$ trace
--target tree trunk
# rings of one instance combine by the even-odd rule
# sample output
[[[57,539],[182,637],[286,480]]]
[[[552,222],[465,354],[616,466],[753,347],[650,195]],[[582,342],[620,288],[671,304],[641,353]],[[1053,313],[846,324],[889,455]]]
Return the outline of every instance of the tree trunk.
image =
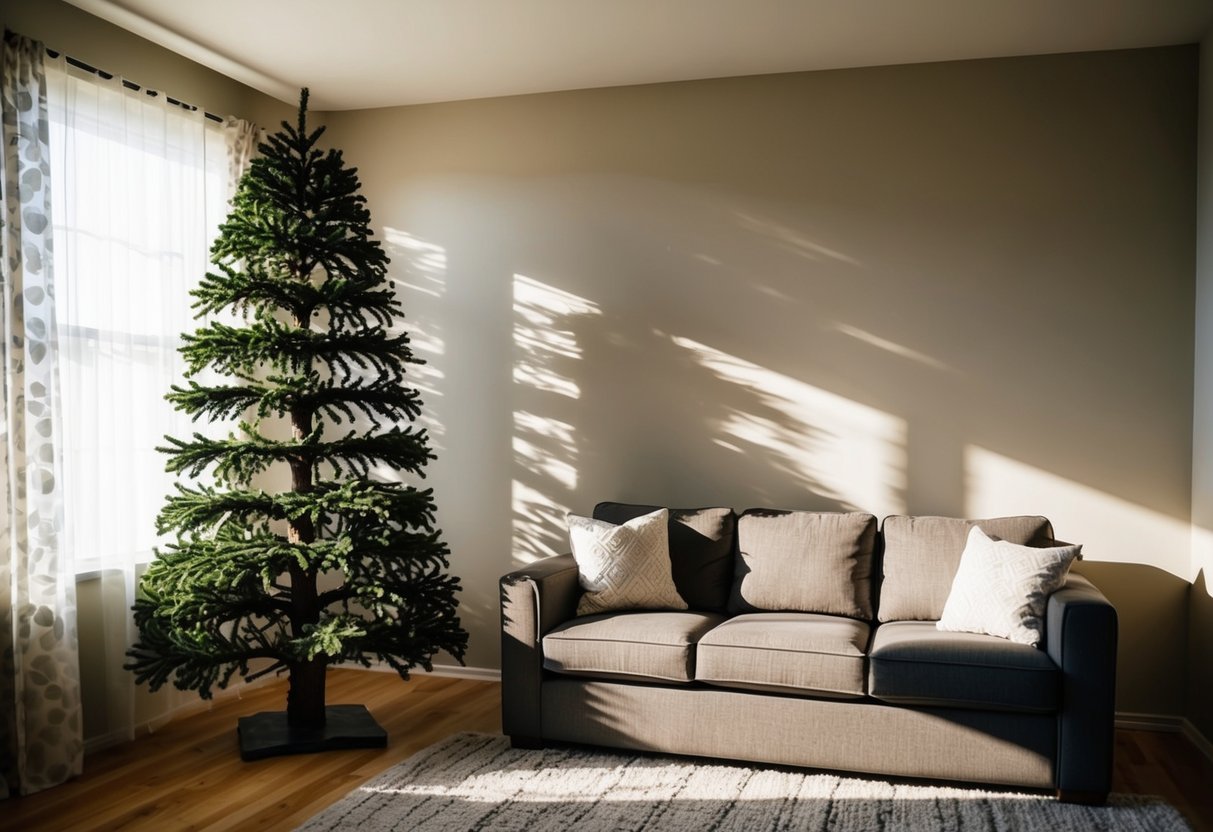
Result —
[[[311,661],[298,661],[289,664],[290,682],[287,711],[288,721],[294,727],[322,727],[325,721],[325,681],[326,661],[323,656]],[[321,610],[318,597],[317,576],[315,570],[307,570],[295,562],[289,568],[291,588],[291,630],[294,638],[304,638],[308,626],[319,622]],[[291,521],[288,536],[292,542],[309,543],[315,539],[315,531],[309,518]],[[300,478],[296,469],[294,478],[297,492]],[[306,477],[310,489],[310,470]]]
[[[290,686],[288,694],[287,719],[290,726],[304,728],[322,728],[325,723],[325,693],[326,657],[289,663]],[[319,622],[321,611],[318,597],[317,572],[294,563],[290,566],[291,590],[291,629],[294,638],[303,638],[306,628]],[[291,463],[292,490],[297,493],[310,491],[313,487],[313,473],[307,461],[297,460]],[[316,537],[316,531],[310,518],[303,517],[289,522],[288,539],[294,543],[312,543]],[[312,428],[312,414],[299,408],[291,408],[290,415],[293,437],[299,442],[310,433]],[[306,326],[311,314],[298,317],[294,323],[302,328]]]
[[[326,663],[322,658],[314,661],[294,664],[290,665],[290,679],[287,703],[287,719],[290,728],[320,729],[325,725]]]
[[[325,724],[325,708],[326,660],[322,657],[311,661],[290,663],[289,667],[290,685],[288,693],[287,712],[288,723],[293,727],[320,728]],[[290,568],[292,595],[292,634],[297,638],[303,637],[306,625],[318,623],[320,612],[316,573],[305,570],[295,563]],[[292,523],[291,538],[296,537],[296,530]]]

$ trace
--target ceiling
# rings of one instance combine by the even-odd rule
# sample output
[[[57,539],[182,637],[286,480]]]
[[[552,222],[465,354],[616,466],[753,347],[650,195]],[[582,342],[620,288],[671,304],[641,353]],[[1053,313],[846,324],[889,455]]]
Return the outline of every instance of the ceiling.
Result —
[[[574,89],[781,72],[1166,45],[1199,41],[1213,20],[1213,0],[209,0],[193,3],[171,0],[67,0],[74,5],[291,104],[300,87],[309,86],[314,110],[344,110]]]

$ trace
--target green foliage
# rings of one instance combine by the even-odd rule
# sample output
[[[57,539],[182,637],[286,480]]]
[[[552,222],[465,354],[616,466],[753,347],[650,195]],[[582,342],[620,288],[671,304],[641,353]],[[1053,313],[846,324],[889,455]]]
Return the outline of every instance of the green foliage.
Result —
[[[211,251],[213,269],[193,292],[197,317],[235,314],[235,322],[210,320],[183,337],[188,380],[168,393],[167,400],[197,421],[232,420],[239,426],[225,438],[166,438],[167,469],[190,480],[211,472],[217,484],[180,483],[159,514],[158,531],[176,538],[146,570],[133,612],[141,634],[126,666],[154,690],[168,682],[208,697],[238,674],[247,677],[318,664],[383,661],[406,677],[411,666],[430,668],[433,654],[442,649],[461,660],[468,641],[456,615],[459,581],[446,574],[448,550],[435,526],[432,491],[375,478],[383,468],[420,476],[432,457],[426,431],[411,424],[422,412],[419,393],[407,385],[409,367],[418,364],[406,336],[389,331],[403,313],[386,280],[387,258],[373,235],[355,169],[346,166],[339,151],[317,146],[324,129],[307,131],[305,89],[297,124],[268,137],[238,187],[230,212]],[[262,474],[280,477],[290,474],[292,487],[270,492],[253,485]]]

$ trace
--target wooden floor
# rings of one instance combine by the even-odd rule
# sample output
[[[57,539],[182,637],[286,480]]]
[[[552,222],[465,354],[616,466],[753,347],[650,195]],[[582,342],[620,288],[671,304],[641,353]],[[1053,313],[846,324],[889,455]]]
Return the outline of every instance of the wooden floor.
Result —
[[[153,734],[86,758],[83,777],[47,792],[0,803],[0,830],[67,832],[71,830],[289,830],[374,775],[444,737],[460,731],[500,732],[499,684],[421,675],[405,684],[392,674],[355,670],[330,670],[328,696],[330,703],[355,702],[365,703],[389,733],[389,748],[276,758],[252,763],[239,761],[234,726],[238,716],[284,707],[285,682],[276,682],[214,704],[213,708],[178,719]],[[1140,731],[1118,731],[1114,791],[1160,795],[1184,812],[1197,832],[1213,832],[1213,764],[1178,734]]]

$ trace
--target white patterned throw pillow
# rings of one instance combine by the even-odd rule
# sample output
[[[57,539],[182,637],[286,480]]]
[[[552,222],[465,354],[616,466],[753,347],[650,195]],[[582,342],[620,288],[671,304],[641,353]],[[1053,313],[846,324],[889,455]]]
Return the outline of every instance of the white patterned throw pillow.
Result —
[[[688,606],[678,593],[673,581],[668,539],[668,510],[661,509],[618,525],[570,514],[568,520],[571,548],[578,566],[580,583],[584,592],[578,604],[577,615],[586,615],[622,609],[685,610]]]
[[[945,631],[981,633],[1006,638],[1017,643],[1038,646],[1043,637],[1045,607],[1049,596],[1063,584],[1072,563],[1080,554],[1081,546],[1071,545],[1048,548],[1028,547],[990,538],[975,525],[971,530],[937,629]]]

